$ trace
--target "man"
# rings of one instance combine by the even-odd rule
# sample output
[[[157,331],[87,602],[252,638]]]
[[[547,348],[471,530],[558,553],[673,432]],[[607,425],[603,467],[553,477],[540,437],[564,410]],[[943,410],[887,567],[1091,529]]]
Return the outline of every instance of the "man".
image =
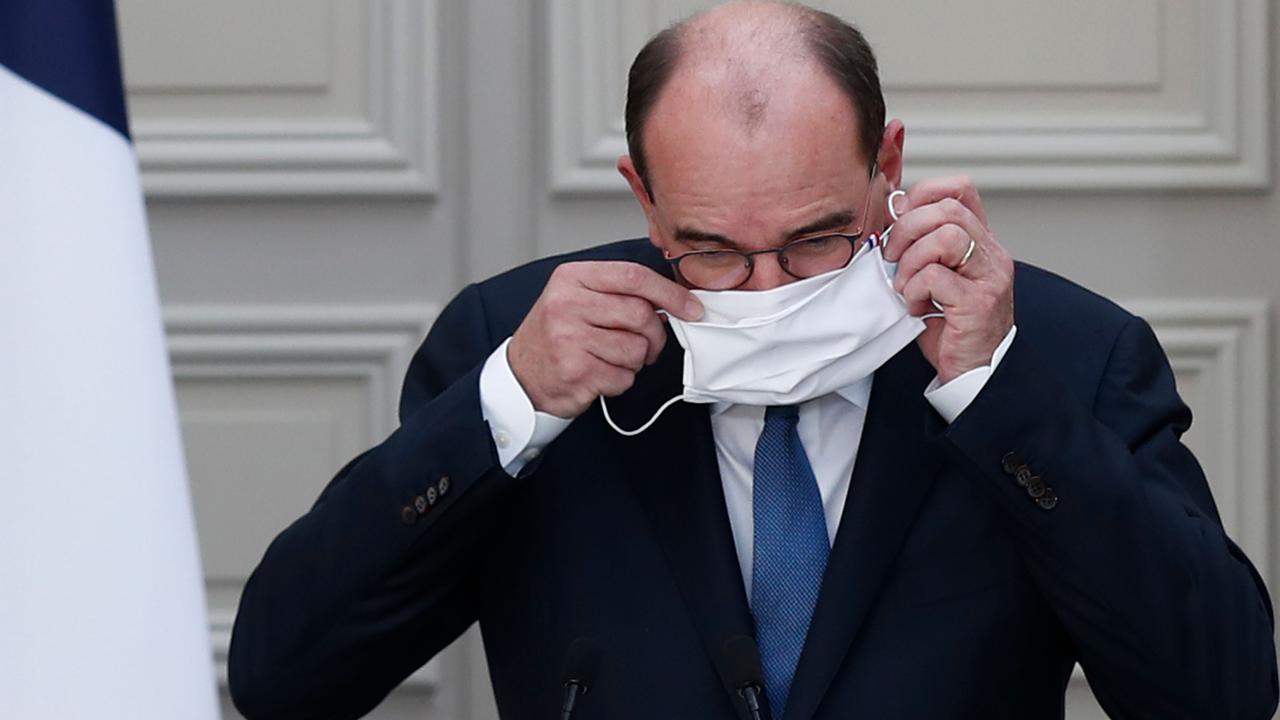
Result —
[[[964,178],[928,179],[900,194],[904,125],[886,121],[874,58],[857,30],[824,13],[786,4],[734,2],[656,35],[632,65],[627,104],[629,154],[618,162],[649,222],[650,237],[542,260],[465,289],[443,312],[408,370],[397,432],[341,469],[312,509],[277,537],[245,589],[229,655],[232,697],[248,718],[357,717],[475,621],[481,624],[498,704],[504,717],[550,717],[561,705],[565,652],[580,637],[601,649],[574,718],[750,718],[744,685],[760,686],[765,718],[1061,718],[1064,688],[1078,660],[1107,711],[1125,718],[1265,718],[1277,705],[1271,605],[1256,571],[1224,533],[1201,469],[1178,439],[1191,419],[1147,323],[1054,275],[1013,261],[993,236],[976,188]],[[764,665],[759,678],[734,650],[753,637]]]

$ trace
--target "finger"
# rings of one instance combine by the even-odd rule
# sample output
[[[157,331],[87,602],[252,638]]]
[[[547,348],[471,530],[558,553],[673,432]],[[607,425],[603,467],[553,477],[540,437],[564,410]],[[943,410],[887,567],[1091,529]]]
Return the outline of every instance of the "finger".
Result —
[[[648,341],[648,352],[645,359],[645,365],[651,365],[657,361],[667,341],[666,327],[655,313],[642,327],[635,330],[645,336]]]
[[[629,389],[634,384],[635,372],[631,370],[613,365],[602,360],[596,360],[590,371],[593,379],[591,385],[594,395],[603,395],[609,397],[620,395]]]
[[[629,331],[643,335],[648,341],[648,353],[645,361],[648,365],[656,360],[666,341],[666,332],[659,315],[648,301],[632,296],[618,295],[588,291],[591,299],[588,303],[587,317],[591,325],[598,327]]]
[[[645,336],[627,331],[596,328],[590,330],[583,344],[583,348],[592,356],[612,366],[632,371],[637,371],[644,366],[649,350],[649,341]]]
[[[963,275],[978,275],[980,261],[977,245],[962,269],[958,267],[973,239],[965,229],[953,224],[944,224],[915,241],[907,250],[900,259],[894,282],[895,288],[900,291],[921,269],[931,264],[938,264]]]
[[[692,321],[699,319],[702,314],[702,305],[688,289],[643,265],[622,261],[582,263],[585,267],[578,274],[578,279],[582,286],[600,292],[639,297],[649,301],[654,307],[663,309],[681,319]]]
[[[934,263],[923,268],[903,287],[902,294],[914,308],[922,308],[927,305],[930,311],[935,310],[931,301],[936,301],[943,306],[945,312],[962,303],[967,295],[973,291],[972,282],[941,265]]]
[[[907,311],[909,315],[924,319],[926,323],[932,320],[942,320],[937,315],[943,311],[933,304],[931,300],[925,300],[921,301],[907,301]]]
[[[894,226],[892,236],[893,240],[886,249],[884,257],[891,262],[898,262],[916,241],[944,225],[951,224],[961,227],[976,239],[982,239],[987,233],[987,229],[972,212],[958,200],[951,198],[944,198],[932,203],[916,207],[901,216]]]
[[[905,202],[907,206],[906,210],[936,202],[944,198],[952,198],[958,200],[975,215],[984,228],[989,228],[987,216],[977,189],[970,178],[966,176],[951,176],[953,177],[931,178],[920,181],[909,189]]]

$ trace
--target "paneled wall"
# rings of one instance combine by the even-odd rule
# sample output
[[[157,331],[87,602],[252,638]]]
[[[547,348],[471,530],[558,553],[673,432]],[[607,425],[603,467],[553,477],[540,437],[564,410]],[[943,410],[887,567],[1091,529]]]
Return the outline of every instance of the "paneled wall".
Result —
[[[621,107],[628,61],[651,32],[705,4],[686,0],[222,0],[118,0],[134,131],[142,164],[209,591],[211,637],[221,664],[240,587],[272,536],[303,512],[341,464],[391,431],[403,368],[439,308],[464,284],[538,256],[644,233],[644,223],[612,166],[624,147]],[[907,179],[964,172],[976,179],[999,238],[1016,256],[1073,278],[1148,317],[1165,345],[1197,421],[1186,438],[1205,466],[1229,530],[1270,579],[1276,577],[1273,476],[1277,458],[1274,308],[1280,300],[1280,200],[1274,188],[1276,12],[1266,0],[984,0],[980,2],[833,0],[819,4],[858,22],[879,52],[891,114],[907,123]],[[411,678],[376,712],[375,717],[474,720],[495,717],[475,631]],[[1072,720],[1102,717],[1079,676],[1069,694]]]

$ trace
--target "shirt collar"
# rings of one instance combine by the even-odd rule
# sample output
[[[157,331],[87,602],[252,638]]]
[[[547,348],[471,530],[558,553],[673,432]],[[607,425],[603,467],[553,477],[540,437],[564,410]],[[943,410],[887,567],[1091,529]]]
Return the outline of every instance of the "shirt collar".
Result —
[[[837,390],[833,394],[840,397],[864,410],[868,409],[874,373]],[[735,403],[722,402],[711,403],[710,412],[712,416],[718,415],[735,406]]]

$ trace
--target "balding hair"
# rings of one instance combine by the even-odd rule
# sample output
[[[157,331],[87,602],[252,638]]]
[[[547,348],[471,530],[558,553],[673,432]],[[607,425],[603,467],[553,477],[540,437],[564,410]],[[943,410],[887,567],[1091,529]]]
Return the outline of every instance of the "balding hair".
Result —
[[[715,7],[670,25],[650,39],[637,55],[629,72],[625,114],[626,135],[630,157],[648,195],[653,197],[644,148],[644,129],[658,99],[678,67],[715,78],[708,86],[715,96],[713,105],[749,132],[760,126],[768,115],[772,87],[786,80],[787,74],[808,68],[826,73],[851,103],[858,124],[859,146],[869,164],[877,155],[886,118],[875,55],[858,28],[829,13],[792,2],[761,0],[740,0]]]

